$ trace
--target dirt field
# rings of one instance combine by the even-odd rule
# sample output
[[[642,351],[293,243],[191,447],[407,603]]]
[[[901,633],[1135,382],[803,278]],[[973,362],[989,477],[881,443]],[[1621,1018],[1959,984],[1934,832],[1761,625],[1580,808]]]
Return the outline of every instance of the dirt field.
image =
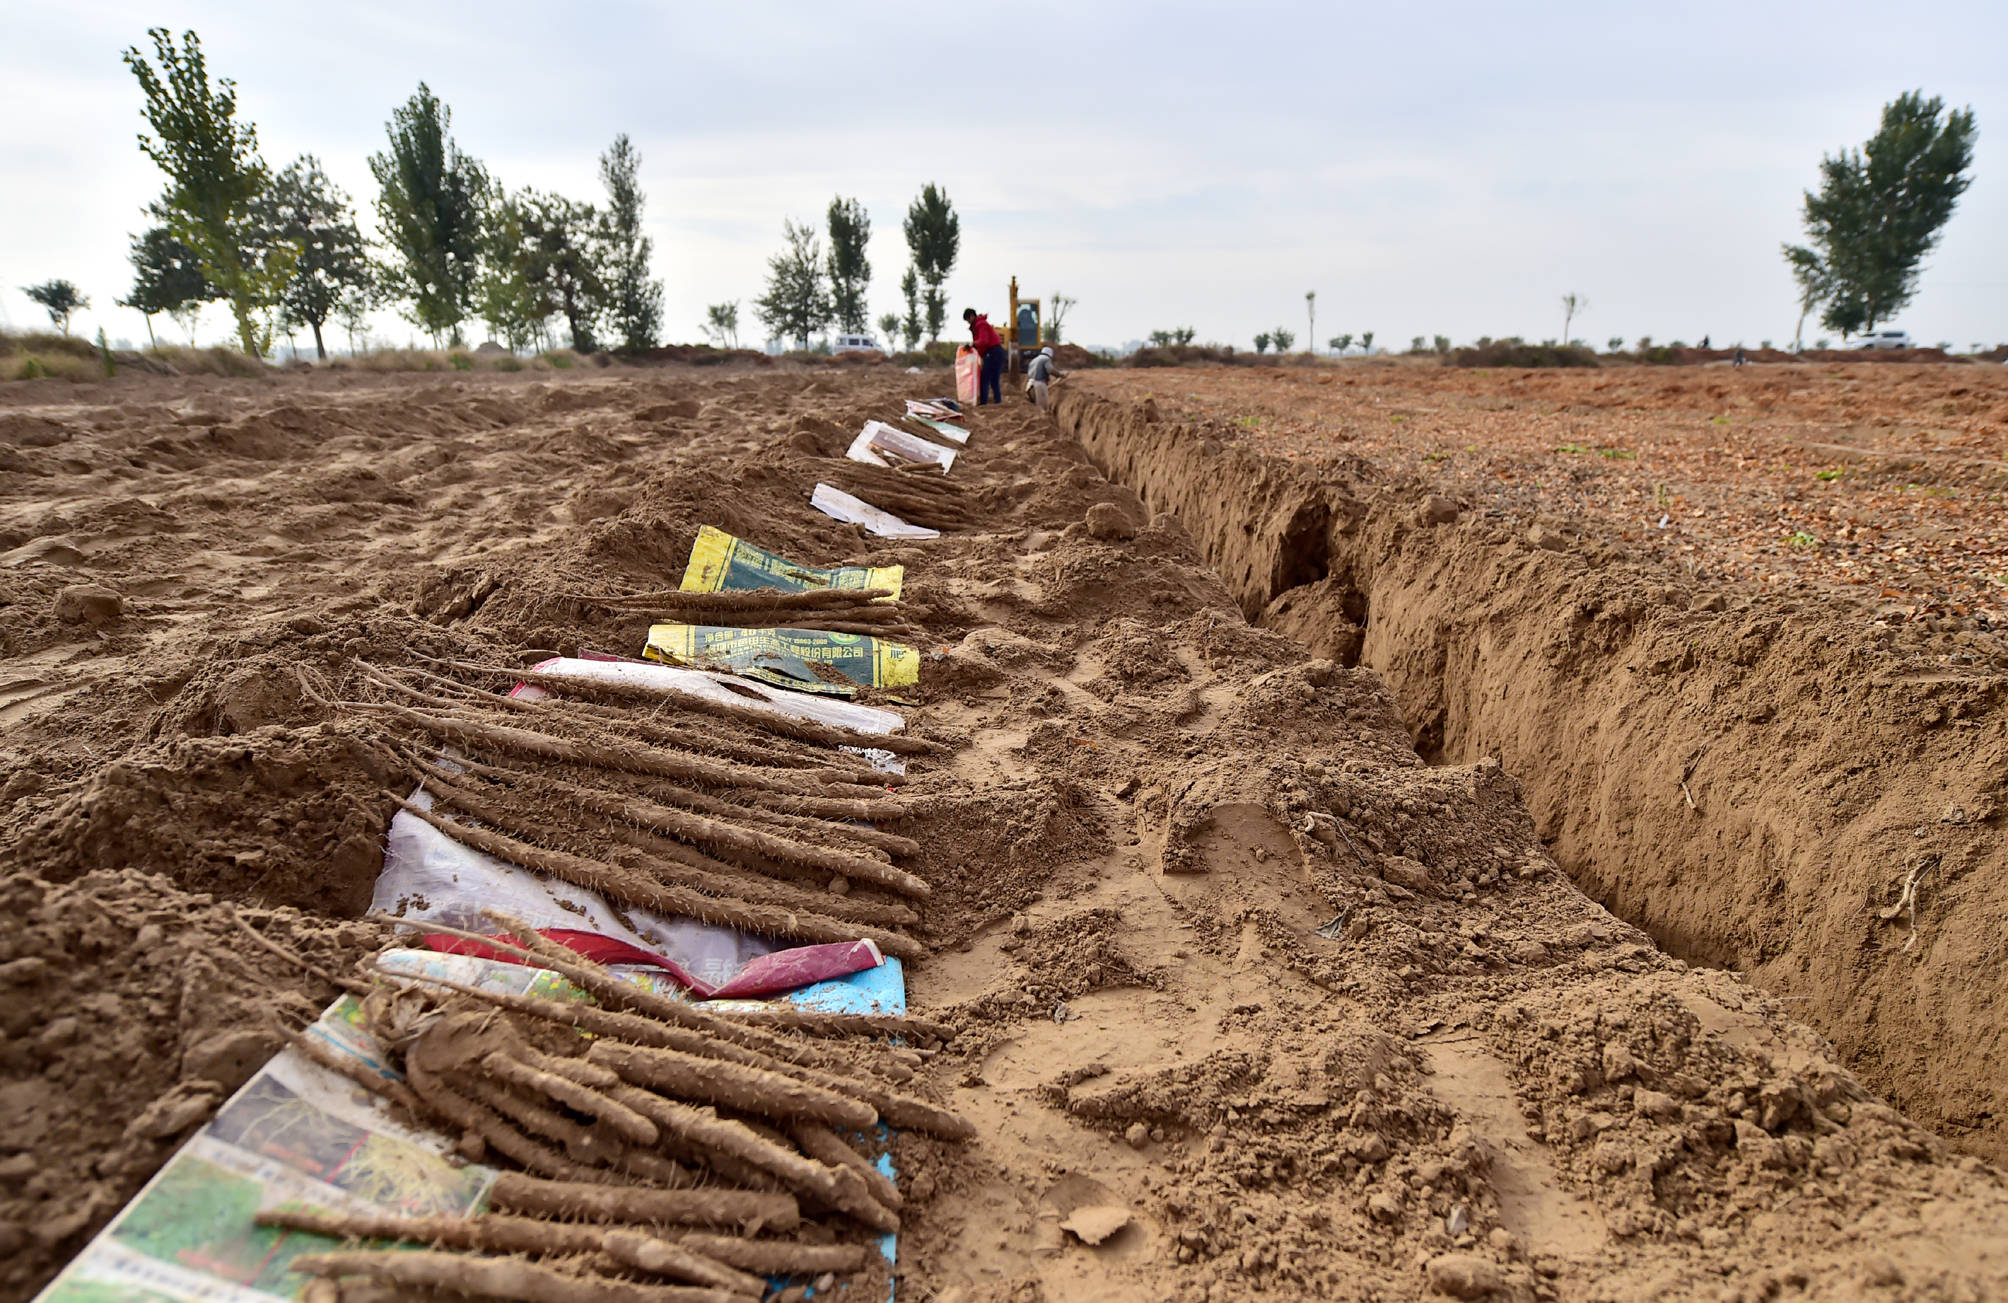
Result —
[[[1442,582],[1429,555],[1495,582],[1478,549],[1526,571],[1512,599],[1552,603],[1541,638],[1595,629],[1600,656],[1658,626],[1641,610],[1616,626],[1578,600],[1590,528],[1554,547],[1477,539],[1476,530],[1525,532],[1509,505],[1464,504],[1450,521],[1407,485],[1354,466],[1291,472],[1089,390],[1114,394],[1126,378],[1076,380],[1056,426],[1019,405],[980,414],[957,474],[980,520],[935,542],[887,547],[806,508],[860,423],[945,380],[876,367],[832,372],[676,370],[586,376],[155,381],[0,391],[0,744],[8,910],[0,918],[0,1294],[27,1298],[271,1047],[267,1010],[319,1008],[332,989],[243,941],[241,920],[333,967],[381,943],[361,921],[391,808],[379,720],[314,701],[302,682],[353,687],[357,666],[437,656],[523,663],[544,651],[636,652],[650,619],[580,598],[673,586],[698,525],[709,523],[811,563],[901,562],[927,638],[914,730],[957,746],[905,789],[929,800],[897,830],[921,843],[929,958],[910,970],[917,1008],[962,1030],[926,1070],[927,1085],[980,1128],[968,1147],[902,1138],[902,1300],[1349,1298],[1987,1298],[2008,1288],[2008,1185],[1875,1097],[1888,1090],[1944,1132],[1960,1126],[1910,1078],[1835,1032],[1861,1077],[1804,1025],[1791,981],[1844,981],[1886,1021],[1962,1001],[1969,1032],[1992,999],[1978,945],[1994,837],[1991,788],[1949,788],[1965,813],[1926,829],[1935,877],[1901,976],[1766,966],[1749,981],[1673,958],[1581,894],[1542,842],[1573,863],[1585,835],[1540,768],[1563,749],[1483,759],[1483,720],[1456,700],[1512,673],[1513,641],[1462,647],[1468,678],[1441,690],[1432,717],[1402,656],[1451,658],[1428,613],[1390,595]],[[1838,796],[1875,806],[1900,784],[1963,780],[2000,741],[1978,658],[1879,689],[1844,640],[1826,674],[1940,713],[1901,722],[1903,753],[1852,761],[1875,734],[1848,735],[1793,763],[1849,775]],[[1783,614],[1736,606],[1688,664],[1623,653],[1670,698],[1713,693],[1747,728],[1797,726]],[[1683,777],[1703,812],[1770,800],[1735,730]],[[1162,514],[1173,493],[1120,454],[1183,473],[1187,446],[1221,470],[1206,492],[1254,525],[1237,552],[1219,509]],[[1709,938],[1782,927],[1784,905],[1819,894],[1785,865],[1752,882],[1745,915],[1718,900]],[[1931,1046],[1976,1133],[1987,1042]],[[1755,647],[1741,668],[1776,697],[1760,723],[1714,667],[1718,645]],[[1956,634],[1908,624],[1877,645],[1878,665],[1920,665]],[[1663,891],[1614,860],[1609,897],[1625,909]],[[1332,601],[1248,621],[1308,582]],[[1644,815],[1597,835],[1666,845]],[[1895,953],[1912,923],[1859,924]],[[1724,872],[1748,858],[1710,822]]]
[[[1117,372],[1078,377],[1062,415],[1106,470],[1188,524],[1249,614],[1335,658],[1382,672],[1423,755],[1436,763],[1497,757],[1524,783],[1538,834],[1590,894],[1685,959],[1747,971],[1834,1039],[1854,1068],[1943,1133],[1998,1160],[2008,1149],[2008,991],[2001,976],[2008,856],[2000,837],[2008,660],[1995,627],[2008,527],[2008,368],[1976,365],[1656,368],[1486,373],[1389,363],[1324,370]]]

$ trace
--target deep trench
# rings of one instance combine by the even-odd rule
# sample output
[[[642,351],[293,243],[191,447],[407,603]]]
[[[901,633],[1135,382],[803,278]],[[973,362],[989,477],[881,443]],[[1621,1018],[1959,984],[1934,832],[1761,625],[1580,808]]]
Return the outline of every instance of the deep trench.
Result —
[[[1478,502],[1438,498],[1425,486],[1270,459],[1159,418],[1153,406],[1101,399],[1087,385],[1060,398],[1055,417],[1105,475],[1136,493],[1151,514],[1176,516],[1251,620],[1294,637],[1315,654],[1381,673],[1425,762],[1462,765],[1493,755],[1522,783],[1536,832],[1584,893],[1688,963],[1732,969],[1788,1000],[1869,1083],[1958,1145],[1999,1160],[2008,1154],[2008,983],[1987,956],[2000,948],[1999,896],[1943,905],[1931,923],[1936,944],[1915,956],[1879,912],[1894,867],[1939,854],[1947,870],[2008,883],[1999,817],[1933,833],[1944,849],[1929,850],[1904,827],[1948,785],[1999,790],[1999,764],[1930,721],[1971,719],[2001,732],[2005,694],[1965,692],[1957,685],[1863,680],[1859,649],[1758,602],[1731,608],[1590,537],[1559,537]],[[1960,1001],[1935,1000],[1932,983],[1956,984]]]

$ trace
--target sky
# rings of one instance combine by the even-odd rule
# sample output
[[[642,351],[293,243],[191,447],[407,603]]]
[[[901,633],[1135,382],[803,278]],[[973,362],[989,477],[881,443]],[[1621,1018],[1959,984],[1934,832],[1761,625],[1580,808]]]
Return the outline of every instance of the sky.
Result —
[[[1570,333],[1589,340],[1790,341],[1798,308],[1779,244],[1799,238],[1799,205],[1823,154],[1867,139],[1886,100],[1915,87],[1977,112],[1975,179],[1926,266],[1916,300],[1894,323],[1925,343],[2008,342],[2008,4],[1748,4],[1139,4],[694,4],[349,3],[324,7],[82,0],[10,13],[0,70],[0,328],[47,326],[21,286],[65,276],[93,301],[72,329],[143,340],[139,315],[113,306],[131,285],[127,246],[163,182],[137,147],[141,96],[119,53],[156,24],[199,32],[214,76],[232,77],[270,165],[314,153],[375,231],[370,167],[391,112],[424,80],[452,110],[455,139],[503,182],[599,200],[598,155],[623,131],[637,144],[669,341],[698,341],[707,304],[740,300],[743,338],[785,219],[820,222],[832,196],[857,197],[871,213],[872,317],[897,308],[905,208],[928,181],[945,187],[961,216],[962,254],[949,282],[951,326],[966,304],[1002,318],[1011,275],[1025,296],[1076,298],[1065,333],[1078,343],[1116,345],[1174,326],[1238,348],[1279,324],[1306,339],[1306,291],[1316,291],[1316,337],[1370,331],[1399,348],[1414,335],[1559,337],[1565,292],[1589,302]],[[377,338],[404,344],[417,330],[384,313]],[[230,336],[225,311],[209,310],[203,342]]]

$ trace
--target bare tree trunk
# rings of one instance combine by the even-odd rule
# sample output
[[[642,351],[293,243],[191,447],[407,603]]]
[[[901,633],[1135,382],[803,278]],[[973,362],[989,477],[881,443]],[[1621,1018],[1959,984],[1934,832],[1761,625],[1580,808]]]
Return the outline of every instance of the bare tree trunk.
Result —
[[[322,326],[320,322],[310,322],[312,329],[317,351],[318,359],[324,362],[327,358],[327,353],[322,334]]]

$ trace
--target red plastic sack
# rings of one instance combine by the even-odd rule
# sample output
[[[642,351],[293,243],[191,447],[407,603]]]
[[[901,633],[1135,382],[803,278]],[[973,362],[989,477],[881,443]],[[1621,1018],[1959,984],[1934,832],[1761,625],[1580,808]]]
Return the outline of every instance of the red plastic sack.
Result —
[[[981,356],[972,346],[958,346],[954,367],[957,399],[964,404],[974,404],[978,401],[981,366]]]

